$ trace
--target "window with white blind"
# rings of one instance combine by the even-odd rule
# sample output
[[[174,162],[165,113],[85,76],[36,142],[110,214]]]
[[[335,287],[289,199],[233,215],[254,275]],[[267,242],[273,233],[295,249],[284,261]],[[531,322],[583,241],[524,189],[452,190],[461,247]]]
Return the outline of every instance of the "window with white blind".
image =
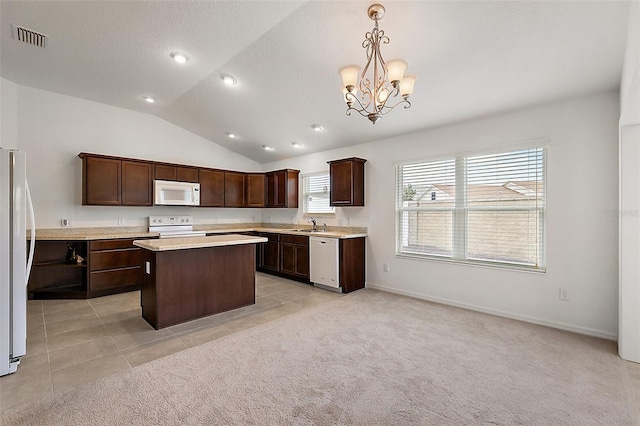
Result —
[[[466,155],[432,161],[408,162],[396,166],[396,215],[397,229],[396,254],[401,255],[517,267],[545,271],[545,182],[546,150],[543,146],[495,153]]]
[[[335,214],[335,208],[330,205],[330,178],[328,172],[322,172],[320,173],[310,174],[302,177],[303,189],[303,212],[306,214]]]

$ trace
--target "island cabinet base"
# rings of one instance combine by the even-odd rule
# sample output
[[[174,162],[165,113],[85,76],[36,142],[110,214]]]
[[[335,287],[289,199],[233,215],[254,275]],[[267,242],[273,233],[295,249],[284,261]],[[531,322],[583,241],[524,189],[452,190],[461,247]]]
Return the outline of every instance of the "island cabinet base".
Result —
[[[162,328],[214,314],[227,311],[249,305],[255,304],[255,244],[200,248],[184,250],[156,251],[143,250],[142,257],[143,278],[141,288],[142,317],[156,329]]]

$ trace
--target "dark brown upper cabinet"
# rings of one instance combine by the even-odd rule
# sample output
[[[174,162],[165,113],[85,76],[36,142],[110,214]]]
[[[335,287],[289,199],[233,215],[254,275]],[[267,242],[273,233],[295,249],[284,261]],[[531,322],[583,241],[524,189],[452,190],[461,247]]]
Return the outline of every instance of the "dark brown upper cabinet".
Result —
[[[247,207],[265,207],[266,189],[266,177],[264,173],[246,173],[246,195],[245,199]]]
[[[124,159],[120,158],[80,153],[83,163],[83,205],[115,205],[148,206],[153,205],[153,191],[152,187],[154,172],[154,163]]]
[[[121,186],[122,205],[139,206],[153,206],[153,187],[154,165],[151,163],[122,160],[122,188]]]
[[[200,192],[200,206],[205,207],[224,207],[225,195],[225,191],[224,178],[225,172],[221,170],[201,169],[199,170]]]
[[[82,205],[104,205],[153,206],[153,180],[164,180],[200,183],[200,207],[271,207],[298,208],[298,184],[299,171],[288,169],[265,173],[247,173],[235,171],[200,168],[192,166],[86,153],[82,152],[78,155],[82,160]]]
[[[177,167],[177,180],[181,182],[186,182],[199,183],[199,170],[194,167]]]
[[[161,164],[157,164],[155,170],[155,179],[173,181],[190,182],[199,183],[199,170],[194,167],[186,167],[169,165]]]
[[[225,207],[245,207],[245,181],[246,173],[225,171],[224,174],[224,203]]]
[[[299,170],[285,169],[266,173],[267,187],[267,200],[266,207],[289,208],[298,208],[298,182]]]
[[[364,206],[364,164],[367,160],[353,157],[334,161],[329,161],[330,169],[330,205],[338,207],[357,206]]]
[[[114,158],[91,156],[81,153],[83,172],[83,184],[82,205],[121,205],[121,175],[122,161]]]

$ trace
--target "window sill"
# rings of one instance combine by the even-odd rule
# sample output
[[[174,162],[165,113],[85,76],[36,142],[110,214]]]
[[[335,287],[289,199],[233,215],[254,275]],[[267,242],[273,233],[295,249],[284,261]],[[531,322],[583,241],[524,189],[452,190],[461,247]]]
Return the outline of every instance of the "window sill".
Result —
[[[303,217],[329,217],[333,218],[337,215],[334,213],[303,213]]]
[[[506,270],[537,274],[546,274],[546,268],[538,268],[501,263],[492,263],[479,261],[461,260],[437,257],[438,256],[413,255],[405,253],[396,253],[395,257],[400,258],[423,261],[430,261],[434,262],[455,264],[476,267]]]

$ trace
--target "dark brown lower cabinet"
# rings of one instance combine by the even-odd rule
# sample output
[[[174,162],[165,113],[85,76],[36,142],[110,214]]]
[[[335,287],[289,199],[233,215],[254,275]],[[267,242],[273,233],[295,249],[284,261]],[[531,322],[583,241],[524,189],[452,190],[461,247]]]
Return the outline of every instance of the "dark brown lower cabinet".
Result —
[[[40,240],[36,242],[32,268],[27,287],[28,298],[37,300],[44,299],[82,299],[87,297],[87,263],[67,263],[66,258],[69,248],[75,249],[76,254],[86,259],[87,255],[87,242],[83,241],[63,240],[58,241],[46,240]]]
[[[37,240],[34,256],[34,262],[27,289],[29,299],[84,299],[136,290],[140,289],[141,275],[140,257],[141,249],[132,245],[133,239],[88,240],[58,240]],[[76,253],[85,260],[81,263],[67,263],[66,259],[69,248],[74,249]]]
[[[309,248],[308,237],[304,236],[261,232],[260,236],[268,238],[268,242],[258,244],[256,253],[259,257],[257,265],[258,270],[264,272],[288,278],[307,283],[309,283]]]
[[[260,233],[261,238],[262,237],[268,238],[269,241],[260,244],[261,248],[260,250],[259,269],[275,272],[278,272],[280,268],[280,251],[279,234],[271,233]]]
[[[140,289],[141,275],[141,249],[133,245],[133,239],[118,239],[114,240],[98,240],[89,242],[89,270],[88,291],[89,297],[93,297],[116,293],[136,290]]]
[[[366,239],[363,237],[361,238],[356,238],[340,239],[339,244],[339,281],[344,293],[346,293],[366,287],[365,286],[365,243]]]
[[[309,280],[309,240],[307,236],[285,235],[280,235],[280,272]]]
[[[305,236],[261,232],[260,236],[269,238],[268,242],[257,245],[257,270],[267,273],[311,284],[310,277],[309,237]],[[348,293],[365,287],[365,244],[366,238],[345,238],[339,240],[339,282],[343,292]]]

